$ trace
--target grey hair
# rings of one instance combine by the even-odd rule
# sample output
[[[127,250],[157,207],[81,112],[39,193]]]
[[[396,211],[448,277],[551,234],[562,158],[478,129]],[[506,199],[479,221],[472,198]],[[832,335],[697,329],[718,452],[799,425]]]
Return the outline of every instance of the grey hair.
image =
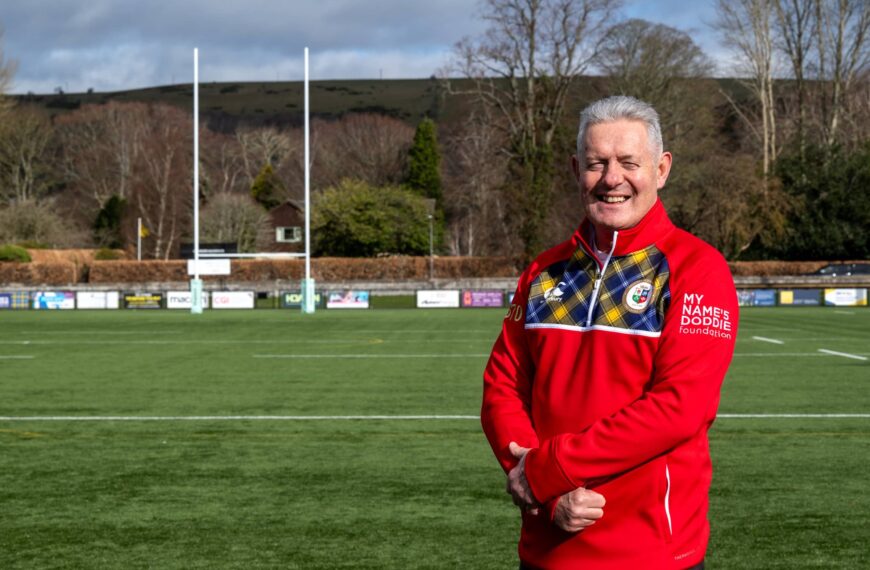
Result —
[[[577,153],[578,159],[582,159],[585,149],[585,138],[588,127],[596,124],[621,120],[632,120],[642,122],[647,128],[648,139],[652,147],[653,154],[657,159],[663,152],[663,144],[659,116],[655,109],[650,104],[633,97],[620,95],[608,97],[594,102],[587,106],[581,113],[577,141]]]

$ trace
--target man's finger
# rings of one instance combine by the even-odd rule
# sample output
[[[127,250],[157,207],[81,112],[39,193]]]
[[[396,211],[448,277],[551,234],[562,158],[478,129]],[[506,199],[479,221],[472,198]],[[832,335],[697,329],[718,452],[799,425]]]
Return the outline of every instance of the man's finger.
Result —
[[[521,447],[516,442],[510,442],[509,447],[510,452],[515,458],[520,459],[526,455],[530,448]]]

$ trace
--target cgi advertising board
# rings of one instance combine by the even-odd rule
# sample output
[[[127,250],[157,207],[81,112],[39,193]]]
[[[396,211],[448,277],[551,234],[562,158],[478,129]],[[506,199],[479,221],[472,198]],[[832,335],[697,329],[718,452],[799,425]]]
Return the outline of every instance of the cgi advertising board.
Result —
[[[32,293],[32,308],[40,310],[69,310],[75,308],[75,293],[70,291],[56,292],[41,291]]]
[[[256,293],[252,291],[216,291],[211,293],[212,309],[255,309]]]

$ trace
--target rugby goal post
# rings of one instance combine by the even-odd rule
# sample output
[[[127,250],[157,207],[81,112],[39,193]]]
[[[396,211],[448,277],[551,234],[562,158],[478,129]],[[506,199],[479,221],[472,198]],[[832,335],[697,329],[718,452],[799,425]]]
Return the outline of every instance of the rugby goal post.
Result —
[[[301,309],[304,314],[313,314],[315,310],[315,280],[311,277],[310,200],[310,137],[309,106],[309,48],[305,46],[304,51],[304,226],[305,253],[274,253],[270,252],[256,253],[200,253],[199,248],[199,82],[198,47],[193,50],[194,66],[193,94],[194,134],[193,140],[194,168],[193,176],[194,234],[194,268],[193,277],[190,282],[191,300],[191,314],[202,314],[202,281],[200,277],[200,258],[290,258],[305,257],[305,276],[301,283],[302,304]]]

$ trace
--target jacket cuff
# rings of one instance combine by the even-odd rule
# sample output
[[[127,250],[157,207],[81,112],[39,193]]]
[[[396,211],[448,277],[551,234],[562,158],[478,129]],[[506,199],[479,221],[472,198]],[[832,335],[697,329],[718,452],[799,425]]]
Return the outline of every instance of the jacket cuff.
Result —
[[[541,447],[529,451],[525,460],[525,475],[532,493],[539,502],[545,503],[577,488],[583,486],[583,482],[572,481],[564,472],[558,462],[555,451],[557,438],[551,438]]]

